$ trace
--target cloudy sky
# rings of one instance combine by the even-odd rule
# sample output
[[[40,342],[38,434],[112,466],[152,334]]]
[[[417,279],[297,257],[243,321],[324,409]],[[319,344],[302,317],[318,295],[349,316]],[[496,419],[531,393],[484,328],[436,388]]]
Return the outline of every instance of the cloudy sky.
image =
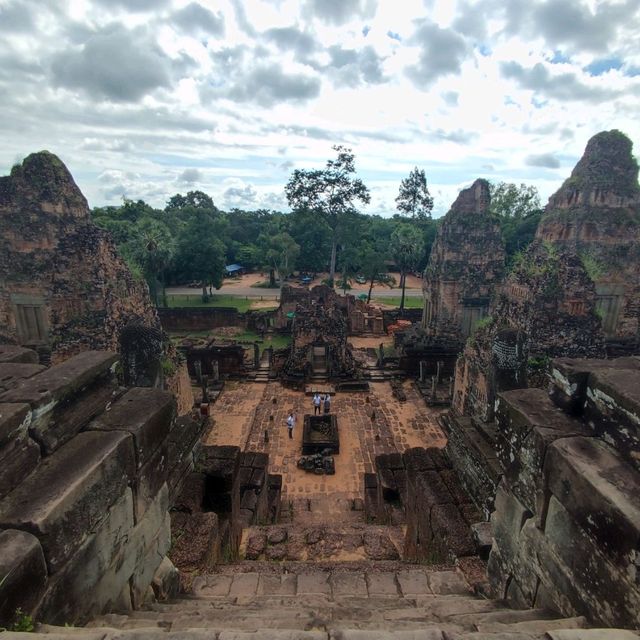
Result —
[[[425,169],[438,216],[447,210],[459,189],[478,177],[535,184],[545,200],[567,176],[593,133],[615,127],[628,134],[640,151],[640,0],[49,0],[0,0],[0,168],[3,175],[28,153],[45,148],[62,157],[92,206],[119,203],[124,196],[162,206],[171,194],[197,189],[210,193],[219,207],[287,209],[282,190],[293,168],[320,168],[333,154],[333,143],[353,147],[358,172],[373,192],[367,213],[393,214],[399,182],[415,166]]]

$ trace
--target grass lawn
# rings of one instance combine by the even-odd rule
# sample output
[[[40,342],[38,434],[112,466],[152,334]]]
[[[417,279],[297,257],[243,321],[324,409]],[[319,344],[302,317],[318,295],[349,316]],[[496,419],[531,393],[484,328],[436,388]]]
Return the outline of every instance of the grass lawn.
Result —
[[[211,307],[231,307],[236,308],[238,312],[245,312],[253,308],[254,304],[261,301],[259,299],[240,296],[226,295],[219,295],[215,294],[209,297],[209,303],[203,303],[200,294],[192,295],[167,295],[168,308],[173,308],[196,307],[200,308]],[[279,303],[273,299],[273,306],[268,308],[276,309]],[[267,310],[266,307],[261,306],[260,310]]]
[[[182,331],[169,333],[171,339],[178,345],[182,339],[190,337],[199,338],[214,337],[226,341],[232,340],[240,343],[244,343],[246,347],[250,347],[254,342],[259,342],[261,354],[267,348],[271,346],[275,349],[280,349],[288,346],[291,342],[291,336],[273,335],[267,334],[263,341],[258,333],[250,331],[246,331],[230,337],[222,334],[217,334],[215,329],[208,331]]]
[[[423,302],[422,297],[413,297],[405,296],[405,309],[421,309],[423,306]],[[373,297],[371,301],[380,304],[384,304],[389,306],[400,307],[401,297],[395,297],[377,298]]]

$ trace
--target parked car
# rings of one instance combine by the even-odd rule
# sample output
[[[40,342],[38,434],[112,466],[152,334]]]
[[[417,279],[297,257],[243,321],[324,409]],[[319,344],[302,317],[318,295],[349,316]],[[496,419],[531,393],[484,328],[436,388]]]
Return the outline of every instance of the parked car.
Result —
[[[355,281],[359,284],[366,284],[367,280],[366,279],[363,275],[357,275],[355,279]]]

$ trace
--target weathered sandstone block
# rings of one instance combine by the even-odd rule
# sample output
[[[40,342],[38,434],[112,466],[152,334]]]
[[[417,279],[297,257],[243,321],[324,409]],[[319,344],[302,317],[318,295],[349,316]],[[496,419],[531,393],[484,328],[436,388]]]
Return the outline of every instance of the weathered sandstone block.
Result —
[[[38,356],[36,352],[30,349],[10,344],[0,344],[0,362],[5,363],[25,363],[38,364]]]
[[[548,448],[544,469],[545,482],[550,491],[570,514],[578,526],[594,539],[603,553],[611,558],[617,565],[628,568],[629,574],[638,570],[640,546],[640,480],[638,472],[622,460],[616,452],[594,438],[577,437],[558,440]]]
[[[0,403],[0,447],[4,446],[12,440],[25,432],[30,422],[30,409],[29,405],[22,403]]]
[[[89,429],[103,431],[124,431],[130,433],[133,437],[136,454],[136,461],[139,468],[149,460],[168,436],[175,413],[175,400],[170,393],[158,389],[144,388],[133,388],[128,391],[104,413],[91,423]]]
[[[0,531],[0,626],[8,626],[12,621],[17,607],[21,607],[25,613],[31,613],[45,589],[47,581],[47,570],[41,546],[37,539],[27,532],[14,530]]]
[[[14,387],[22,380],[27,379],[43,371],[45,367],[39,364],[25,363],[0,363],[0,392],[8,390]]]
[[[537,503],[540,498],[539,494],[543,492],[542,473],[547,447],[557,439],[571,436],[588,435],[586,428],[576,420],[571,419],[551,402],[546,392],[540,389],[524,389],[499,393],[497,416],[498,429],[497,452],[504,471],[504,476],[510,489],[533,514],[539,511]]]
[[[589,377],[585,410],[585,420],[604,440],[616,448],[620,454],[640,470],[640,369],[636,370],[599,369],[592,372]]]
[[[551,497],[544,532],[557,557],[562,558],[571,571],[573,582],[581,589],[581,596],[587,608],[591,619],[606,625],[640,627],[640,576],[635,565],[625,567],[617,566],[602,553],[596,542],[579,527],[569,513],[556,498]]]
[[[127,434],[87,432],[80,434],[42,462],[36,470],[19,487],[6,497],[0,506],[0,527],[26,530],[36,535],[42,544],[50,573],[55,573],[73,555],[93,529],[105,516],[107,510],[119,497],[134,476],[135,468],[132,438]]]
[[[11,442],[0,449],[0,499],[12,491],[23,482],[28,475],[35,469],[40,460],[40,447],[25,433],[14,438]]]

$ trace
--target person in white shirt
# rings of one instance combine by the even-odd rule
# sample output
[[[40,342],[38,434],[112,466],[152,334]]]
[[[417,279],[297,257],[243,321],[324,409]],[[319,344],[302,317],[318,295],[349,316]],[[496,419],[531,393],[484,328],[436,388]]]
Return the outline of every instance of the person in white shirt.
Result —
[[[320,395],[316,392],[313,397],[314,416],[315,415],[317,415],[321,413],[321,399]]]
[[[293,432],[295,425],[295,414],[292,412],[290,412],[287,418],[287,425],[289,437],[291,440],[293,437]]]

